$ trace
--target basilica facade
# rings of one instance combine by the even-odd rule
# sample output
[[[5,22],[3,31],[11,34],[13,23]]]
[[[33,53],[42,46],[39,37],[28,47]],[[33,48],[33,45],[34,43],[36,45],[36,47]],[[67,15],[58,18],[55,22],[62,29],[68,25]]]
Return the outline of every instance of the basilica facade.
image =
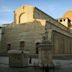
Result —
[[[8,53],[9,50],[16,50],[14,51],[20,50],[24,50],[27,54],[27,52],[33,56],[35,55],[36,57],[39,53],[38,45],[43,41],[41,40],[45,39],[52,43],[53,47],[52,45],[52,49],[51,51],[53,55],[68,54],[72,54],[72,19],[69,15],[71,14],[71,16],[72,16],[72,12],[72,11],[67,12],[62,18],[55,19],[45,13],[39,9],[35,7],[27,5],[26,6],[22,6],[14,11],[14,22],[10,24],[5,25],[2,29],[1,47],[1,51],[0,52],[7,53]]]

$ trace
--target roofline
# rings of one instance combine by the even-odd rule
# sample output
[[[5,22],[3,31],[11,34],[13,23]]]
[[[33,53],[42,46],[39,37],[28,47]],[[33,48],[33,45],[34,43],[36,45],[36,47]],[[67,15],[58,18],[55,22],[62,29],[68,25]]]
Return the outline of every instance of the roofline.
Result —
[[[56,21],[56,19],[49,15],[43,11],[36,7],[33,7],[36,9],[40,11],[46,15],[47,16],[48,16],[52,19]]]

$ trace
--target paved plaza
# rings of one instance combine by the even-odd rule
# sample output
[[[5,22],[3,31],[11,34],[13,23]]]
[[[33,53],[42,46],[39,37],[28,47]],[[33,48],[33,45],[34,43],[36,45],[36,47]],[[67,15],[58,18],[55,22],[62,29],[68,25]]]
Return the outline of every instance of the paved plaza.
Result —
[[[9,58],[7,57],[0,57],[0,72],[43,72],[43,69],[39,67],[31,67],[17,68],[10,68],[9,65]],[[54,69],[53,71],[51,68],[50,72],[72,72],[72,60],[54,60],[54,63],[60,67]]]
[[[38,68],[36,68],[36,69],[32,67],[20,68],[12,68],[0,67],[0,72],[43,72],[43,70]],[[72,68],[62,68],[60,69],[51,70],[48,72],[72,72]]]

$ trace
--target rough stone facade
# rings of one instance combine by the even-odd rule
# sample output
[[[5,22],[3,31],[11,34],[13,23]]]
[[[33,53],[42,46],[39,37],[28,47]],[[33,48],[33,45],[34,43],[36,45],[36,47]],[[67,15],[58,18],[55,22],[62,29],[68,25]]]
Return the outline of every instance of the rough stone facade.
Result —
[[[47,38],[48,41],[52,43],[53,47],[51,51],[54,54],[52,55],[65,54],[72,54],[72,36],[71,29],[72,25],[70,21],[72,21],[68,18],[61,18],[57,20],[56,20],[45,13],[37,8],[32,6],[22,6],[19,8],[15,10],[17,11],[14,11],[14,20],[13,24],[8,25],[2,28],[2,33],[1,46],[2,44],[1,52],[7,53],[9,49],[10,50],[20,50],[29,51],[30,54],[38,54],[38,46],[36,46],[42,42],[42,38],[45,38],[43,37]]]
[[[54,50],[52,51],[55,51],[57,54],[57,51],[55,50],[59,49],[57,46],[59,44],[55,44],[56,42],[58,39],[57,37],[59,37],[59,41],[61,37],[61,40],[62,38],[66,40],[69,40],[70,43],[69,44],[72,44],[71,43],[72,34],[70,32],[70,28],[68,27],[69,21],[70,20],[66,18],[64,23],[64,21],[63,20],[62,24],[58,22],[60,22],[60,19],[57,20],[59,21],[57,21],[48,15],[43,12],[37,8],[32,6],[21,6],[20,8],[16,9],[16,11],[14,13],[14,23],[6,26],[4,28],[3,26],[2,35],[2,51],[3,51],[7,52],[9,45],[10,47],[10,49],[18,49],[22,48],[20,46],[20,42],[23,41],[24,41],[24,48],[22,49],[27,50],[28,50],[32,53],[35,53],[36,49],[36,43],[40,43],[42,39],[43,34],[44,35],[46,29],[48,32],[48,40],[53,42],[53,40],[55,40],[54,45],[56,45],[56,47],[58,49]],[[68,50],[70,47],[72,48],[72,46],[70,45],[68,45],[69,46],[71,46],[69,47]],[[62,47],[63,45],[66,46],[62,48],[68,47],[63,44]],[[69,37],[70,39],[70,40],[68,39]],[[64,44],[66,42],[65,40]],[[68,43],[66,44],[67,46]],[[62,40],[60,41],[62,42]],[[65,25],[67,26],[64,26]],[[56,34],[58,35],[55,35]],[[59,43],[60,45],[60,42]]]
[[[3,51],[7,51],[7,45],[10,44],[11,44],[10,50],[11,49],[21,49],[20,44],[21,41],[24,41],[25,43],[25,45],[23,49],[25,50],[29,50],[32,52],[30,53],[35,53],[35,49],[36,43],[41,41],[42,38],[42,34],[44,33],[44,28],[41,24],[40,22],[36,21],[33,22],[24,24],[13,25],[15,26],[11,25],[7,26],[4,31],[4,33],[2,37],[3,41],[2,39],[2,45],[3,43],[2,47],[4,48],[1,48],[5,50]]]

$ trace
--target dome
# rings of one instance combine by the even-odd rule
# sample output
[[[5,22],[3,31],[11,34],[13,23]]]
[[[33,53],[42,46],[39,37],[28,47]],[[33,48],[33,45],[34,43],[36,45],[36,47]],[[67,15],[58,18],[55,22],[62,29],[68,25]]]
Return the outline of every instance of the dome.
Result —
[[[70,10],[66,12],[63,17],[66,18],[70,18],[68,19],[72,20],[72,10]]]

